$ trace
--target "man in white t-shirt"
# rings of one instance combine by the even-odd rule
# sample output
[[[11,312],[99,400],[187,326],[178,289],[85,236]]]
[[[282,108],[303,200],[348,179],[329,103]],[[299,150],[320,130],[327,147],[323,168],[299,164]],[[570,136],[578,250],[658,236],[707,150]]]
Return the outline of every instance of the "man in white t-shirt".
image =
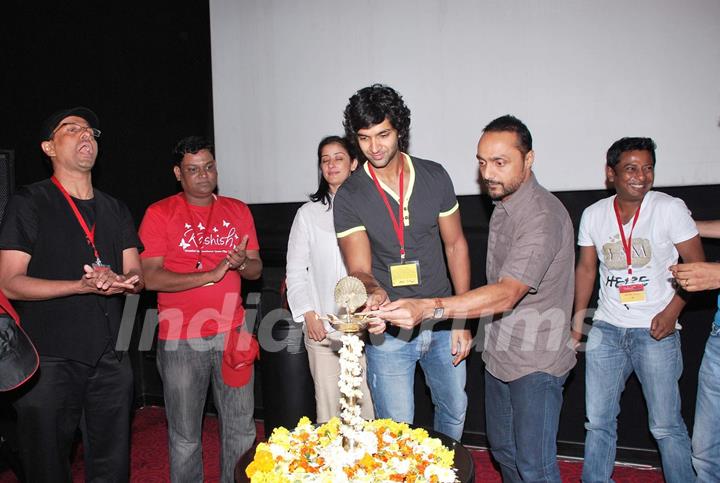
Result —
[[[682,373],[682,357],[677,319],[686,302],[685,292],[677,290],[668,267],[677,262],[679,254],[685,262],[704,261],[704,256],[697,229],[688,209],[682,200],[651,190],[654,181],[655,143],[649,138],[622,138],[608,149],[606,173],[609,182],[615,186],[616,195],[599,201],[587,208],[582,215],[578,239],[580,252],[575,284],[575,336],[580,334],[586,310],[594,287],[599,261],[600,287],[598,306],[587,342],[586,365],[586,425],[585,458],[582,477],[583,482],[609,482],[614,464],[620,396],[633,370],[640,381],[648,409],[650,430],[659,445],[665,479],[669,483],[685,483],[694,481],[688,433],[680,412],[681,400],[677,382]]]

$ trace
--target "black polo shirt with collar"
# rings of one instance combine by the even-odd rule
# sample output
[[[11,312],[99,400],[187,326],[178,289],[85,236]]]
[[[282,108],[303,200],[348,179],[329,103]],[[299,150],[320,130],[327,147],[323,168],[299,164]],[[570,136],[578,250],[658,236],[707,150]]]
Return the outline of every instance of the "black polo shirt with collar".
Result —
[[[452,182],[448,174],[440,164],[403,154],[408,163],[410,177],[404,205],[404,230],[406,261],[418,260],[420,264],[420,284],[415,286],[392,287],[388,265],[400,262],[400,245],[387,208],[368,170],[367,162],[339,188],[333,203],[335,229],[338,239],[359,231],[365,231],[371,243],[373,275],[388,294],[391,300],[402,298],[424,298],[443,297],[451,295],[452,289],[445,262],[438,221],[440,217],[449,216],[459,209]],[[399,198],[391,189],[381,183],[394,214],[398,216]]]

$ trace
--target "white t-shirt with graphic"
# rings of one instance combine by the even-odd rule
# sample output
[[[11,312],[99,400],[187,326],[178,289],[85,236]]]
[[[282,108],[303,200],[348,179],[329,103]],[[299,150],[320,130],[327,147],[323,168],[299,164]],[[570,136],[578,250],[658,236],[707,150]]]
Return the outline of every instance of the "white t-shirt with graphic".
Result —
[[[601,320],[620,327],[629,328],[649,328],[653,317],[664,309],[675,294],[672,275],[668,268],[679,260],[675,245],[690,239],[699,233],[687,207],[682,200],[660,192],[649,191],[642,202],[638,219],[632,234],[632,275],[628,274],[626,257],[613,205],[615,196],[598,201],[584,211],[581,220],[578,238],[578,246],[595,246],[599,261],[600,287],[598,307],[592,320]],[[644,284],[645,301],[623,304],[620,299],[620,285]],[[633,219],[623,226],[626,238],[630,235]]]

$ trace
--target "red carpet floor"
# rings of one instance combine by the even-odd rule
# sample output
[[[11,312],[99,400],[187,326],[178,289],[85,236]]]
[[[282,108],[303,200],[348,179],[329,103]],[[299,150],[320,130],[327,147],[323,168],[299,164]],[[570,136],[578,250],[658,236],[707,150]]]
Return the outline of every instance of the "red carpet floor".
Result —
[[[132,426],[131,481],[135,483],[163,483],[168,481],[167,430],[163,408],[147,407],[136,411]],[[219,481],[218,436],[217,419],[209,415],[205,420],[203,436],[203,445],[205,476],[205,482],[215,482]],[[642,469],[620,466],[615,469],[614,478],[617,483],[663,483],[662,472],[652,469]],[[476,472],[476,482],[501,483],[500,475],[492,465],[489,453],[483,450],[472,450]],[[574,461],[564,461],[560,463],[563,482],[579,482],[580,478],[582,463]],[[75,456],[73,466],[73,478],[75,482],[83,482],[82,455],[81,448]],[[0,483],[17,483],[17,479],[9,472],[0,473]],[[262,425],[259,425],[259,437],[263,437],[262,432]]]

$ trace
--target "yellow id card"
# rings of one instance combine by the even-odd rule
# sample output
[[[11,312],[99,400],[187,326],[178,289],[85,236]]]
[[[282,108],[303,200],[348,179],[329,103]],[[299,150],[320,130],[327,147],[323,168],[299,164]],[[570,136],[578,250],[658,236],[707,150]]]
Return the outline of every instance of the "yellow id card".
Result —
[[[393,264],[389,265],[392,286],[397,287],[419,285],[420,282],[419,261],[409,261],[403,263]]]
[[[637,284],[620,286],[619,289],[620,302],[624,304],[640,302],[644,302],[646,299],[645,286],[641,283]]]

